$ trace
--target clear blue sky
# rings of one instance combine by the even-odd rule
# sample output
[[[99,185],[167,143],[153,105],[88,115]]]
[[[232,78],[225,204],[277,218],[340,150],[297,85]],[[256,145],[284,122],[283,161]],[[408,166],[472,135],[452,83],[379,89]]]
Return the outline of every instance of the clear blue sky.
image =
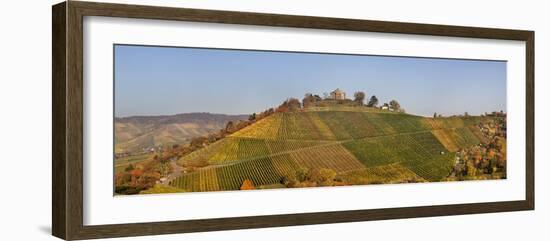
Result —
[[[233,50],[115,45],[115,116],[120,117],[138,115],[162,115],[195,112],[205,112],[231,114],[248,114],[276,106],[289,97],[303,98],[305,93],[321,94],[340,88],[352,99],[354,91],[364,91],[367,96],[376,95],[381,104],[395,98],[408,113],[430,116],[435,112],[446,115],[468,113],[475,115],[493,111],[506,110],[506,62],[423,58],[304,53]]]

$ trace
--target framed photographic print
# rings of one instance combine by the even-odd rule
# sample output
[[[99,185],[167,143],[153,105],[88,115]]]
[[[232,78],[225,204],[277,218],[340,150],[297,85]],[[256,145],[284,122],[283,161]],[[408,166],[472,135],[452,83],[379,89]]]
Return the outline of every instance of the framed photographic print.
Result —
[[[527,210],[534,210],[534,32],[530,31],[238,12],[69,1],[53,6],[53,195],[53,235],[68,240],[360,221]]]

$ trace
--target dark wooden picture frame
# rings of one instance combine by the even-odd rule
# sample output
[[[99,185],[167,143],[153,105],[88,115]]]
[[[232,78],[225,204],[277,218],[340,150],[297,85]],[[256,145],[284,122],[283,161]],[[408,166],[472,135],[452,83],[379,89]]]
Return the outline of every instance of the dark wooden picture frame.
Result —
[[[530,31],[452,26],[331,18],[222,11],[145,6],[69,1],[53,5],[52,24],[52,80],[53,128],[52,144],[52,231],[54,236],[69,240],[194,232],[301,225],[422,217],[528,210],[534,210],[534,32]],[[83,224],[83,68],[83,16],[99,16],[220,23],[357,31],[458,37],[524,41],[526,45],[525,53],[526,59],[526,154],[525,158],[526,170],[525,200],[467,204],[444,205],[311,213],[194,220],[88,226]]]

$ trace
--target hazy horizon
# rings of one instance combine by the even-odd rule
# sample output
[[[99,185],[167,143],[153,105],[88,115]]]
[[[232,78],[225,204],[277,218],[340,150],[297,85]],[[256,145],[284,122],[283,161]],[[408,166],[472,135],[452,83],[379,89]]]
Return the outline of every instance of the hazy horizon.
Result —
[[[205,113],[236,115],[256,113],[278,105],[288,98],[302,99],[305,93],[322,95],[338,88],[346,92],[347,98],[353,99],[353,92],[362,91],[368,96],[376,95],[380,105],[393,99],[397,99],[407,113],[429,117],[435,112],[445,115],[455,115],[467,112],[473,116],[486,112],[506,110],[506,61],[469,60],[330,54],[216,49],[115,45],[115,117],[172,115],[186,113]]]

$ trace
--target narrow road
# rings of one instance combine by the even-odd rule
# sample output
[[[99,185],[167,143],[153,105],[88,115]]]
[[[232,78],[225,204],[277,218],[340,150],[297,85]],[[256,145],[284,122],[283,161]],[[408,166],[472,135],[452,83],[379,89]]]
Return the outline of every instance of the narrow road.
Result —
[[[172,167],[172,171],[161,184],[166,185],[167,185],[173,180],[180,176],[184,168],[177,164],[176,160],[172,160],[170,163],[171,167]]]

